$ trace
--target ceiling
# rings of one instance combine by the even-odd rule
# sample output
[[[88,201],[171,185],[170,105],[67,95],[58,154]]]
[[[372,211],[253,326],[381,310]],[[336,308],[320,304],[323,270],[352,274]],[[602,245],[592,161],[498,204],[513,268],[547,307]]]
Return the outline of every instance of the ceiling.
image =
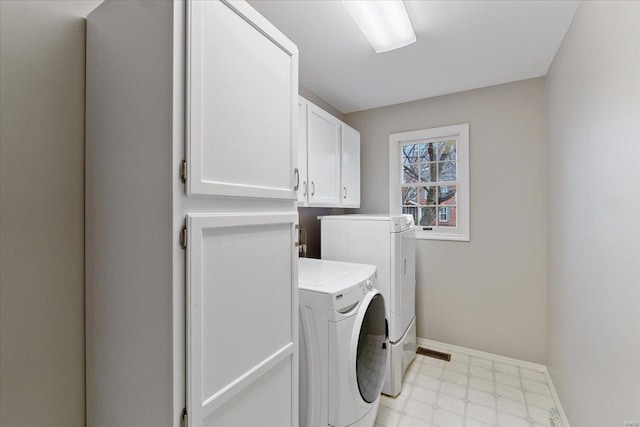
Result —
[[[296,44],[300,52],[300,83],[344,113],[357,111],[477,88],[542,76],[546,73],[579,5],[579,1],[404,1],[417,36],[417,42],[399,50],[376,54],[356,25],[340,0],[248,0],[252,5]]]

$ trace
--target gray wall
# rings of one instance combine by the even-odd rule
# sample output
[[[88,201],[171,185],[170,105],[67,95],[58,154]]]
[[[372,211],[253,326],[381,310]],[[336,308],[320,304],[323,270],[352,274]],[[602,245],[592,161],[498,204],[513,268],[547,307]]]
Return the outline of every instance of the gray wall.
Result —
[[[305,98],[336,117],[341,120],[344,120],[344,114],[326,101],[318,96],[307,88],[303,86],[299,86],[299,95]]]
[[[331,215],[340,215],[353,213],[353,209],[335,208],[303,207],[298,207],[299,217],[299,222],[300,226],[306,233],[307,252],[305,257],[312,258],[320,258],[321,256],[320,234],[321,230],[321,225],[318,216]]]
[[[83,426],[85,421],[84,396],[84,336],[83,217],[85,15],[100,2],[58,1],[0,1],[0,138],[1,142],[0,169],[0,423],[3,427],[24,426]]]
[[[640,111],[640,2],[582,2],[547,76],[548,115],[550,154],[548,334],[548,364],[551,375],[571,424],[580,427],[622,426],[625,421],[640,421]]]
[[[417,277],[417,336],[540,363],[545,363],[546,328],[546,247],[547,151],[544,106],[544,80],[539,78],[349,114],[345,116],[345,121],[362,133],[362,213],[388,213],[388,137],[390,133],[465,123],[470,123],[470,242],[419,240],[416,245]]]

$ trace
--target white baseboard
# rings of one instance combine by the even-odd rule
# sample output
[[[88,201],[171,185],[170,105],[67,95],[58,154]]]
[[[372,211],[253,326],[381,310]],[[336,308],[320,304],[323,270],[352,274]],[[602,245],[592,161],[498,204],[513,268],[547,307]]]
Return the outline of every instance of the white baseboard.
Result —
[[[503,356],[481,351],[458,346],[444,343],[423,338],[417,338],[417,345],[439,350],[443,350],[447,352],[462,353],[490,360],[508,364],[537,372],[544,373],[546,369],[544,365]]]
[[[449,353],[461,353],[490,360],[496,362],[508,364],[544,374],[551,391],[554,400],[558,409],[563,427],[571,427],[562,406],[547,367],[544,365],[503,356],[495,354],[454,345],[418,337],[417,340],[417,345],[427,348],[441,351]]]
[[[554,400],[557,406],[561,419],[562,425],[565,427],[570,427],[569,421],[563,408],[556,390],[547,367],[545,365],[544,370],[545,377],[549,386]]]

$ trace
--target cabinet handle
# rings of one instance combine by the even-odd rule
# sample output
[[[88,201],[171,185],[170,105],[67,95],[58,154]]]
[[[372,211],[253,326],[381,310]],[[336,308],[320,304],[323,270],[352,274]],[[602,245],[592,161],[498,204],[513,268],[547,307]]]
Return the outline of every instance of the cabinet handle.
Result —
[[[296,179],[294,189],[294,191],[297,191],[299,187],[299,182],[300,180],[298,167],[294,169],[294,174]]]
[[[347,186],[343,187],[344,191],[344,195],[343,198],[346,199],[347,197],[347,187],[345,187]]]
[[[314,181],[311,181],[311,188],[312,188],[311,192],[311,196],[314,196],[315,192],[315,185]]]
[[[307,194],[307,182],[305,181],[303,181],[303,196],[306,196]]]

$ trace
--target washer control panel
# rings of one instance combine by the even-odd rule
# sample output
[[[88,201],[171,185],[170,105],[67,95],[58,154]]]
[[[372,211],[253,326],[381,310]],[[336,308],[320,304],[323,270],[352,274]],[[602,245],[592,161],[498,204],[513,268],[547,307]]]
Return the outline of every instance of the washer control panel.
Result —
[[[377,287],[377,274],[375,274],[368,279],[358,284],[358,286],[363,294],[366,294],[372,290]]]
[[[333,295],[332,302],[332,310],[338,313],[344,314],[345,310],[349,311],[356,306],[358,302],[362,300],[365,295],[377,288],[378,283],[377,276],[377,272],[370,276],[370,277],[343,290]]]

